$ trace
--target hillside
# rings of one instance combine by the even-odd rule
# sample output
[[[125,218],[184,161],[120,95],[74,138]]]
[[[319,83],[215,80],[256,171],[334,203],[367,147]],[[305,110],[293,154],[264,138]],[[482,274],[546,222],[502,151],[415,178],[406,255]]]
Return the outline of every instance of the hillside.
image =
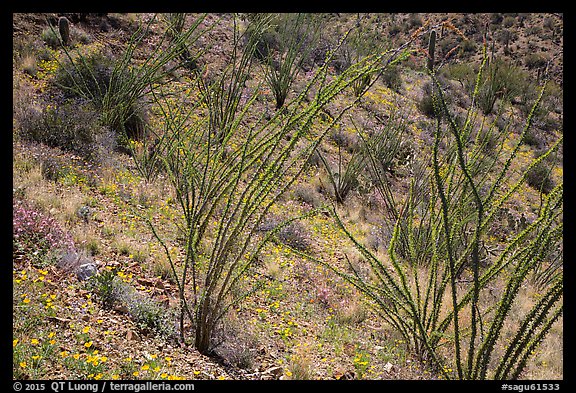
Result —
[[[557,14],[324,14],[263,17],[257,14],[13,14],[13,379],[194,380],[348,379],[411,380],[507,378],[563,380],[562,270],[563,206],[563,19]]]

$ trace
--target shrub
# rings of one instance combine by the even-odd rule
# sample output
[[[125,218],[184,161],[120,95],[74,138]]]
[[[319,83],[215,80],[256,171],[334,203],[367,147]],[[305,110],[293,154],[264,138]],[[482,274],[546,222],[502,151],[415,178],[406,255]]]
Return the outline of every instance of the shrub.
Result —
[[[384,51],[384,43],[381,33],[370,28],[372,23],[369,21],[364,22],[359,13],[355,28],[348,36],[345,43],[340,48],[341,70],[347,69],[352,65],[375,54],[380,53]],[[367,73],[361,78],[355,80],[351,87],[353,92],[356,97],[360,97],[372,84],[374,79],[372,74]],[[387,66],[386,70],[390,69]]]
[[[32,97],[20,97],[13,117],[18,121],[19,128],[18,132],[22,139],[42,143],[52,147],[58,147],[80,155],[86,159],[97,161],[111,152],[115,145],[114,138],[110,136],[110,131],[101,125],[97,114],[88,103],[80,101],[67,101],[59,105],[47,104],[41,100],[37,103],[31,103]],[[56,162],[47,162],[49,172],[55,170]],[[45,172],[47,176],[56,176],[56,172],[52,173]]]
[[[49,157],[42,158],[41,164],[41,173],[43,178],[47,180],[56,182],[60,178],[64,175],[64,163],[56,157],[47,156]]]
[[[446,67],[444,73],[447,77],[452,79],[458,81],[463,89],[471,96],[473,92],[475,81],[475,72],[473,68],[470,64],[464,63],[457,63],[455,64],[451,64]]]
[[[503,23],[502,23],[505,28],[509,28],[514,26],[515,22],[515,18],[511,16],[506,16],[503,21]]]
[[[152,24],[156,21],[156,17],[151,18],[144,26],[139,27],[131,37],[120,58],[115,58],[100,51],[84,51],[77,50],[73,53],[63,46],[65,61],[59,61],[59,69],[57,77],[57,84],[72,95],[80,97],[92,103],[100,113],[100,119],[104,125],[111,127],[119,136],[121,141],[125,143],[131,139],[142,139],[147,131],[146,124],[144,98],[150,92],[151,86],[162,81],[180,65],[173,67],[166,66],[181,55],[184,43],[191,44],[200,37],[196,30],[205,17],[200,15],[192,22],[191,26],[175,36],[172,30],[166,31],[159,41],[160,44],[168,42],[167,47],[156,46],[144,57],[144,62],[139,65],[134,65],[135,54],[142,41],[148,37]]]
[[[436,93],[434,87],[429,83],[425,83],[423,86],[423,94],[421,98],[417,103],[418,109],[429,118],[436,118],[437,116],[441,116],[445,115],[441,112],[438,112],[435,102],[435,95]],[[450,104],[452,100],[451,97],[446,97],[447,103]],[[439,77],[443,77],[440,73]],[[446,85],[445,81],[442,85]]]
[[[56,76],[56,84],[71,97],[86,98],[86,92],[89,92],[89,100],[102,115],[103,122],[113,128],[121,138],[125,132],[128,139],[143,139],[146,129],[146,122],[144,105],[141,100],[131,100],[125,105],[119,105],[113,97],[120,97],[130,91],[131,85],[129,72],[114,73],[114,60],[101,52],[93,52],[83,57],[83,61],[65,62],[58,69]]]
[[[542,147],[543,143],[543,141],[536,131],[534,130],[528,130],[530,131],[526,133],[524,137],[523,142],[528,145],[534,147],[538,149]]]
[[[289,379],[294,380],[310,380],[314,379],[314,376],[310,358],[309,355],[301,351],[301,353],[291,355],[289,360],[287,364],[287,368],[290,373]]]
[[[261,24],[264,19],[268,19],[267,23],[274,24],[276,19],[272,14],[265,15],[257,13],[252,14],[248,14],[247,19],[248,23],[243,38],[243,46],[254,45],[253,56],[262,61],[267,61],[271,55],[272,51],[279,50],[280,46],[279,40],[280,40],[278,32],[274,28],[261,29]]]
[[[183,35],[186,18],[187,13],[169,13],[167,14],[163,14],[167,27],[167,35],[172,43],[173,41],[178,47],[178,56],[184,67],[193,72],[197,67],[196,59],[190,53],[186,40],[178,40]]]
[[[90,282],[90,285],[100,300],[103,306],[104,307],[109,309],[113,307],[118,300],[119,295],[117,289],[118,285],[115,281],[117,276],[115,270],[104,269],[99,273],[92,278]]]
[[[328,65],[323,66],[312,75],[303,92],[289,101],[283,109],[253,127],[244,127],[245,117],[255,99],[257,91],[238,113],[235,106],[226,111],[227,118],[225,132],[214,138],[213,120],[216,115],[217,106],[208,105],[208,115],[186,123],[174,118],[168,107],[165,120],[173,137],[168,154],[162,158],[167,170],[167,177],[181,207],[182,228],[185,233],[184,265],[189,267],[176,277],[180,302],[179,319],[181,340],[186,340],[185,320],[191,320],[195,328],[194,346],[201,353],[209,353],[213,350],[215,333],[226,315],[251,293],[249,280],[243,280],[259,261],[259,254],[266,243],[274,239],[282,227],[273,228],[264,235],[260,229],[271,208],[293,184],[304,169],[306,158],[298,148],[303,142],[305,154],[311,154],[326,134],[352,105],[338,111],[331,122],[322,125],[320,134],[312,136],[306,132],[328,103],[356,80],[381,68],[386,53],[354,65],[333,79],[327,79]],[[237,55],[228,62],[226,69],[241,81],[247,55],[252,56],[251,48],[239,48],[235,39],[232,47]],[[160,242],[171,265],[175,269],[174,261],[166,243],[158,234],[150,216],[144,217],[157,240]],[[242,139],[241,148],[229,149],[230,142],[237,143],[237,136]],[[192,119],[196,108],[181,103],[190,110],[185,115]],[[397,56],[394,52],[388,62],[392,62]],[[303,216],[318,213],[312,210]]]
[[[422,17],[417,13],[411,13],[408,18],[407,23],[408,23],[408,27],[412,29],[413,28],[417,28],[422,26],[423,22]]]
[[[435,118],[436,116],[436,112],[434,104],[434,100],[432,94],[424,92],[422,98],[418,101],[417,105],[419,110],[425,115],[430,118]]]
[[[226,326],[220,330],[218,340],[220,343],[214,351],[215,354],[226,362],[241,369],[250,370],[254,367],[255,361],[255,349],[258,345],[257,336],[253,334],[250,330],[247,330],[245,326],[241,326],[241,321],[236,318],[228,318]]]
[[[62,271],[75,274],[82,280],[90,278],[95,271],[95,265],[91,258],[81,251],[80,252],[75,249],[68,249],[60,254],[57,265]],[[88,267],[90,265],[93,267]]]
[[[343,204],[350,192],[358,188],[360,184],[360,174],[363,170],[365,157],[360,151],[353,151],[349,160],[344,160],[340,145],[338,151],[338,157],[336,166],[331,164],[321,155],[320,156],[326,170],[328,176],[328,180],[332,188],[333,193],[332,196],[338,204]]]
[[[530,169],[527,174],[526,180],[528,185],[537,190],[545,194],[549,194],[552,189],[554,188],[554,184],[551,178],[551,168],[542,161]]]
[[[543,54],[539,53],[530,53],[525,57],[524,62],[524,63],[528,69],[542,68],[546,66],[548,60]]]
[[[172,337],[175,333],[175,320],[172,312],[164,307],[158,302],[144,295],[139,293],[133,288],[125,285],[123,291],[119,296],[122,302],[126,305],[129,314],[139,328],[145,332],[154,332],[166,337]]]
[[[384,84],[389,88],[396,92],[400,92],[403,84],[400,71],[398,66],[394,65],[394,66],[389,67],[383,72],[382,77]]]
[[[104,269],[92,277],[88,283],[88,288],[95,292],[104,307],[111,308],[118,306],[123,306],[139,328],[146,333],[152,332],[157,333],[165,337],[170,337],[175,334],[174,319],[174,315],[172,311],[164,307],[160,303],[144,294],[140,293],[128,283],[124,281],[120,278],[115,268],[110,269]]]
[[[46,28],[42,31],[41,36],[42,39],[49,47],[54,48],[58,48],[60,45],[61,40],[59,34],[54,29],[50,28]]]
[[[524,86],[528,83],[529,78],[526,72],[520,68],[498,58],[489,64],[483,75],[482,82],[478,95],[478,103],[480,107],[485,114],[489,114],[492,112],[497,99],[501,99],[505,102],[508,102],[514,97],[524,90]]]
[[[273,93],[276,103],[276,109],[280,108],[284,105],[289,91],[302,65],[309,57],[311,51],[315,46],[318,36],[318,26],[313,18],[306,14],[281,14],[275,18],[277,23],[275,27],[277,49],[268,48],[266,52],[265,63],[266,61],[265,75],[266,81]]]
[[[391,36],[395,36],[396,35],[402,31],[402,27],[400,25],[396,24],[392,24],[389,29],[389,33]]]
[[[300,251],[307,251],[310,246],[310,240],[305,227],[301,223],[296,221],[291,223],[280,230],[277,236],[280,242],[289,246],[290,247]]]
[[[55,219],[28,205],[24,202],[20,200],[13,200],[13,251],[26,255],[32,258],[33,262],[40,263],[47,257],[55,253],[65,250],[73,249],[74,245],[70,234],[65,231]]]
[[[555,27],[555,22],[553,18],[551,17],[546,17],[544,20],[543,25],[546,29],[551,30],[553,30]]]
[[[357,139],[351,134],[342,128],[338,128],[333,131],[330,135],[330,140],[333,141],[336,146],[349,152],[356,150],[357,144]]]
[[[461,53],[466,54],[474,53],[477,49],[477,45],[474,41],[469,39],[464,39],[466,40],[463,40],[460,46],[460,49]]]
[[[318,193],[316,189],[313,185],[307,184],[301,184],[295,188],[294,193],[297,199],[298,200],[307,204],[312,207],[316,208],[321,206],[322,202],[322,197]]]
[[[503,19],[503,14],[499,13],[492,13],[490,16],[490,22],[495,25],[502,23]]]

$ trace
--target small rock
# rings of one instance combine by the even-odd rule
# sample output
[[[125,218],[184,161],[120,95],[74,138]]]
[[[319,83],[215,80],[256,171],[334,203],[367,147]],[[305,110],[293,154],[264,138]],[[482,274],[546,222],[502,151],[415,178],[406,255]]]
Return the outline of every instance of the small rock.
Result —
[[[139,335],[135,332],[131,330],[130,329],[127,333],[126,338],[128,341],[140,341],[140,339]]]
[[[351,380],[355,379],[356,376],[354,371],[343,369],[345,368],[338,368],[333,375],[333,378],[337,380]]]
[[[117,305],[114,307],[114,311],[125,314],[128,313],[129,310],[128,309],[126,306],[127,305]]]
[[[279,366],[274,366],[264,371],[263,374],[267,374],[271,375],[276,378],[279,378],[282,374],[283,376],[283,368]]]
[[[93,263],[87,263],[80,265],[76,270],[76,274],[79,280],[83,281],[88,279],[96,274],[97,274],[97,268],[95,264]]]
[[[388,373],[392,372],[395,368],[394,365],[389,362],[387,362],[384,366],[384,371],[386,371]]]
[[[91,211],[89,206],[85,205],[84,205],[77,209],[77,215],[86,223],[88,223]]]

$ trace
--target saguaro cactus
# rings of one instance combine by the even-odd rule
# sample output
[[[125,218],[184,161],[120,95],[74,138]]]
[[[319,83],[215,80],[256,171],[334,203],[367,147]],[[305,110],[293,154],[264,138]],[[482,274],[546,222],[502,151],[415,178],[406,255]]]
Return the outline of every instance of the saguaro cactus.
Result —
[[[428,53],[429,57],[428,58],[428,63],[427,65],[430,72],[432,72],[433,71],[434,63],[435,41],[436,43],[436,31],[432,30],[430,34]]]
[[[58,19],[58,26],[63,45],[66,46],[70,43],[70,25],[69,20],[65,17],[63,16]]]

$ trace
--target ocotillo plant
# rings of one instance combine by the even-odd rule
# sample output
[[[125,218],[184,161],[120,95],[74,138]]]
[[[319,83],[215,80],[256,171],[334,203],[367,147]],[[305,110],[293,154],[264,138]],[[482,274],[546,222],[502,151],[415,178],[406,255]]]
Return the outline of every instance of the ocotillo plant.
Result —
[[[351,158],[346,162],[343,161],[343,157],[341,147],[338,145],[338,160],[337,167],[333,168],[327,161],[323,155],[319,153],[319,157],[324,166],[328,175],[328,179],[333,190],[335,201],[339,204],[343,204],[350,191],[357,187],[359,181],[359,177],[364,167],[364,157],[361,152],[355,149],[352,153]]]
[[[562,276],[551,279],[542,290],[542,296],[522,318],[511,340],[505,339],[503,329],[511,317],[511,309],[519,299],[519,290],[547,256],[547,250],[557,244],[562,228],[562,183],[545,196],[536,218],[519,233],[510,234],[501,250],[486,264],[482,264],[481,245],[489,239],[488,229],[497,219],[497,212],[516,194],[526,179],[528,171],[557,149],[563,138],[558,139],[546,152],[523,169],[519,178],[510,178],[511,167],[517,160],[522,137],[530,127],[533,113],[542,95],[535,103],[519,139],[509,154],[502,148],[499,155],[486,154],[479,132],[473,132],[484,123],[476,121],[479,109],[472,105],[463,124],[459,126],[446,106],[443,90],[432,73],[435,90],[436,105],[443,115],[437,118],[432,160],[425,178],[427,199],[419,200],[415,178],[411,184],[410,194],[397,210],[397,217],[388,250],[389,261],[380,260],[349,232],[334,210],[335,220],[371,266],[371,274],[367,278],[351,264],[352,274],[308,255],[347,280],[368,297],[378,314],[403,335],[409,348],[448,379],[517,379],[530,357],[562,313]],[[494,285],[503,286],[503,294],[495,305],[488,289]],[[413,228],[424,220],[427,226],[427,236],[418,239]],[[485,49],[473,97],[477,95],[486,57]],[[503,147],[506,136],[503,132],[497,142]],[[440,155],[440,142],[450,149]],[[475,144],[463,144],[475,135]],[[496,359],[497,348],[503,348]],[[406,241],[400,241],[403,231]]]
[[[257,263],[258,256],[267,241],[274,238],[291,220],[279,224],[264,235],[259,229],[270,208],[298,177],[323,137],[348,109],[358,102],[354,102],[339,111],[325,128],[313,136],[306,134],[319,111],[356,80],[367,74],[382,71],[382,64],[389,64],[404,52],[405,47],[396,51],[365,59],[331,81],[327,81],[328,65],[321,67],[299,95],[285,104],[285,109],[278,112],[267,121],[262,113],[256,122],[247,127],[242,123],[256,99],[260,86],[256,86],[241,111],[230,114],[227,133],[215,136],[210,127],[211,115],[197,116],[197,111],[185,102],[175,105],[163,99],[160,91],[155,96],[163,110],[166,129],[174,136],[163,159],[167,174],[183,217],[182,228],[185,240],[183,261],[174,260],[161,233],[157,230],[152,219],[146,219],[152,231],[165,250],[177,282],[180,299],[180,336],[186,342],[189,334],[185,329],[185,320],[191,321],[194,327],[193,345],[202,353],[209,353],[213,348],[216,329],[230,308],[240,303],[251,290],[248,280]],[[231,62],[229,67],[236,68],[242,63]],[[254,51],[256,46],[247,46],[243,50]],[[214,106],[199,106],[210,112]],[[313,99],[307,98],[315,86]],[[210,90],[204,90],[202,94],[210,94]],[[237,56],[244,59],[244,53]]]
[[[216,140],[222,142],[227,139],[229,134],[236,125],[234,123],[238,112],[244,89],[252,67],[254,49],[263,31],[267,29],[269,21],[267,17],[256,18],[249,35],[241,33],[235,17],[233,24],[233,33],[232,52],[230,56],[230,60],[224,69],[210,81],[203,78],[198,78],[198,86],[204,103],[208,109],[209,127]],[[241,42],[245,38],[245,45],[241,47]]]
[[[184,29],[187,13],[170,13],[164,14],[164,18],[167,24],[167,33],[171,40],[177,47],[179,52],[178,56],[184,66],[190,70],[195,70],[197,65],[189,50],[187,41],[177,39],[184,33]]]
[[[348,64],[352,64],[367,56],[383,51],[383,45],[381,40],[375,40],[369,35],[367,30],[362,22],[362,18],[360,14],[358,14],[355,29],[350,35],[343,52],[345,62]],[[355,96],[357,97],[361,96],[370,85],[373,77],[372,75],[367,75],[363,78],[358,80],[351,86]]]
[[[266,51],[268,54],[265,60],[265,71],[266,81],[274,96],[277,109],[283,107],[291,87],[299,71],[301,65],[313,48],[318,38],[319,25],[311,14],[282,14],[271,20],[274,25],[277,34],[279,49],[275,51],[268,47]]]
[[[130,39],[125,50],[120,58],[111,60],[112,66],[105,72],[95,68],[88,55],[78,49],[72,51],[63,46],[65,61],[59,61],[59,86],[69,93],[80,97],[94,104],[99,111],[102,123],[113,128],[117,132],[124,143],[142,136],[145,127],[141,123],[134,120],[140,116],[140,100],[148,95],[152,86],[159,83],[163,83],[179,65],[171,68],[167,66],[171,61],[179,56],[181,46],[186,42],[192,42],[198,39],[207,31],[198,28],[205,16],[200,14],[187,29],[174,40],[168,32],[162,35],[157,45],[141,64],[135,65],[134,56],[143,40],[148,36],[151,27],[157,16],[150,19],[146,24],[140,25]]]

